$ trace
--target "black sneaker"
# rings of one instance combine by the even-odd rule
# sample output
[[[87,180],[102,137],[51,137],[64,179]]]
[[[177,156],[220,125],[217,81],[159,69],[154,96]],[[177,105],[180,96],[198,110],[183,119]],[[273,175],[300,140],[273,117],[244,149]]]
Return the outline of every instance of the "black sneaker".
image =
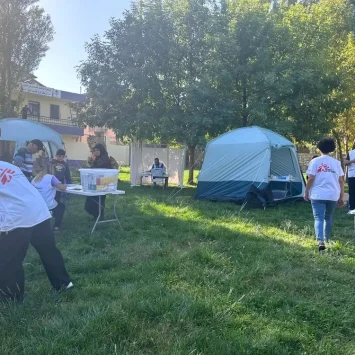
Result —
[[[318,244],[318,248],[320,252],[325,250],[326,248],[324,242],[319,242]]]

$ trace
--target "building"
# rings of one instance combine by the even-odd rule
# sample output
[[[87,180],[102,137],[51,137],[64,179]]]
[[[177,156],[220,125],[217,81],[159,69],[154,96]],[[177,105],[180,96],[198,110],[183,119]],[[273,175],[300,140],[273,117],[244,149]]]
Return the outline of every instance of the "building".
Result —
[[[95,127],[79,127],[75,121],[76,113],[71,107],[70,103],[78,103],[86,101],[85,95],[55,89],[44,86],[33,78],[31,81],[21,84],[20,88],[12,93],[12,97],[13,107],[18,107],[20,113],[27,104],[27,119],[40,122],[53,129],[61,135],[67,152],[68,158],[73,164],[79,167],[82,163],[86,161],[90,153],[87,141],[88,136],[97,136],[102,137],[106,144],[109,154],[115,158],[121,165],[129,165],[129,147],[121,145],[117,142],[115,134],[111,130]]]
[[[20,112],[27,104],[27,119],[39,122],[46,125],[59,133],[62,137],[69,160],[78,166],[84,162],[90,154],[87,142],[88,136],[96,135],[102,137],[106,143],[109,154],[115,158],[121,165],[129,165],[129,147],[118,144],[115,134],[110,130],[95,127],[93,128],[89,127],[85,128],[79,127],[75,121],[76,113],[71,107],[70,103],[80,103],[86,101],[86,96],[82,94],[73,93],[46,87],[34,79],[30,81],[21,84],[20,88],[14,91],[12,96],[13,106],[18,108]]]

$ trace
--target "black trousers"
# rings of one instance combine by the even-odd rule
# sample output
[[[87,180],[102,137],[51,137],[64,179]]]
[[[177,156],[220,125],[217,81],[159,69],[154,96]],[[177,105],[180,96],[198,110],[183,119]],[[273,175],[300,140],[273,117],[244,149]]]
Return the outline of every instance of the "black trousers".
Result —
[[[56,245],[54,233],[51,227],[51,221],[49,219],[32,228],[22,228],[16,229],[8,233],[2,233],[0,237],[0,296],[2,301],[8,301],[12,300],[21,301],[24,293],[24,272],[22,264],[26,254],[30,242],[38,253],[41,259],[49,280],[52,286],[55,290],[60,290],[71,282],[70,277],[65,267],[62,255]]]
[[[0,301],[8,301],[12,300],[21,301],[24,293],[24,272],[22,264],[27,252],[33,230],[33,228],[20,228],[7,233],[1,233],[0,236]]]
[[[95,197],[88,197],[86,198],[85,207],[85,211],[87,212],[96,218],[98,217],[99,213],[99,197],[97,196],[93,196]],[[104,195],[102,196],[101,197],[101,218],[102,220],[104,216],[104,212],[106,196]]]
[[[55,199],[58,203],[61,202],[62,192],[58,191],[56,191]]]
[[[54,226],[60,228],[61,226],[65,211],[65,206],[60,200],[56,202],[58,203],[56,207],[52,210],[54,219],[55,219]]]
[[[349,196],[349,209],[351,210],[355,209],[355,177],[351,177],[349,178],[348,178]]]

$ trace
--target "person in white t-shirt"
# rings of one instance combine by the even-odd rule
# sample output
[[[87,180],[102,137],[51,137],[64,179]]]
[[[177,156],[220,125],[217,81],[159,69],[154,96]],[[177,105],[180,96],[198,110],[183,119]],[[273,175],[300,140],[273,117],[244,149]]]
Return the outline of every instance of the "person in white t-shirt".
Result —
[[[318,247],[320,251],[325,249],[324,240],[330,241],[332,226],[332,222],[334,211],[337,205],[341,207],[344,205],[344,173],[339,161],[328,155],[335,150],[335,141],[331,138],[324,138],[318,143],[317,147],[321,152],[321,156],[312,160],[310,163],[306,173],[308,177],[304,199],[311,202],[315,223],[315,232],[318,243]]]
[[[348,168],[348,178],[349,198],[349,211],[355,210],[355,142],[352,147],[352,150],[348,153],[345,161],[344,162],[345,166],[349,167]]]
[[[59,232],[65,211],[65,205],[61,201],[57,201],[56,198],[57,189],[61,191],[66,191],[67,186],[59,181],[53,174],[53,166],[49,164],[42,169],[34,178],[31,183],[39,192],[43,198],[46,203],[48,208],[53,214],[55,220],[54,225],[54,230]]]
[[[4,161],[0,161],[0,301],[7,302],[13,300],[22,301],[24,292],[24,272],[22,264],[30,242],[40,256],[50,281],[54,289],[59,290],[71,288],[73,285],[65,267],[62,255],[56,246],[53,232],[50,221],[51,216],[47,206],[39,192],[32,186],[19,168]]]

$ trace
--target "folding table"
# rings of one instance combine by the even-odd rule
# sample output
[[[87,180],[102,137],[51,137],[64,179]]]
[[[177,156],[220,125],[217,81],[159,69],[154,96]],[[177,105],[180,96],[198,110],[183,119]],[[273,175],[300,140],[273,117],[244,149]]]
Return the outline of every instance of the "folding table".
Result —
[[[102,223],[117,222],[118,222],[119,225],[121,230],[123,230],[120,222],[117,216],[116,210],[117,198],[120,195],[125,195],[125,191],[121,190],[109,191],[83,191],[81,187],[81,189],[68,187],[66,191],[65,192],[69,194],[75,195],[79,195],[89,197],[93,197],[98,196],[99,198],[99,214],[96,220],[91,233],[92,235],[95,230],[97,225]],[[105,196],[106,195],[114,195],[115,197],[113,207],[113,212],[115,217],[114,219],[106,220],[100,220],[101,214],[101,196]]]

